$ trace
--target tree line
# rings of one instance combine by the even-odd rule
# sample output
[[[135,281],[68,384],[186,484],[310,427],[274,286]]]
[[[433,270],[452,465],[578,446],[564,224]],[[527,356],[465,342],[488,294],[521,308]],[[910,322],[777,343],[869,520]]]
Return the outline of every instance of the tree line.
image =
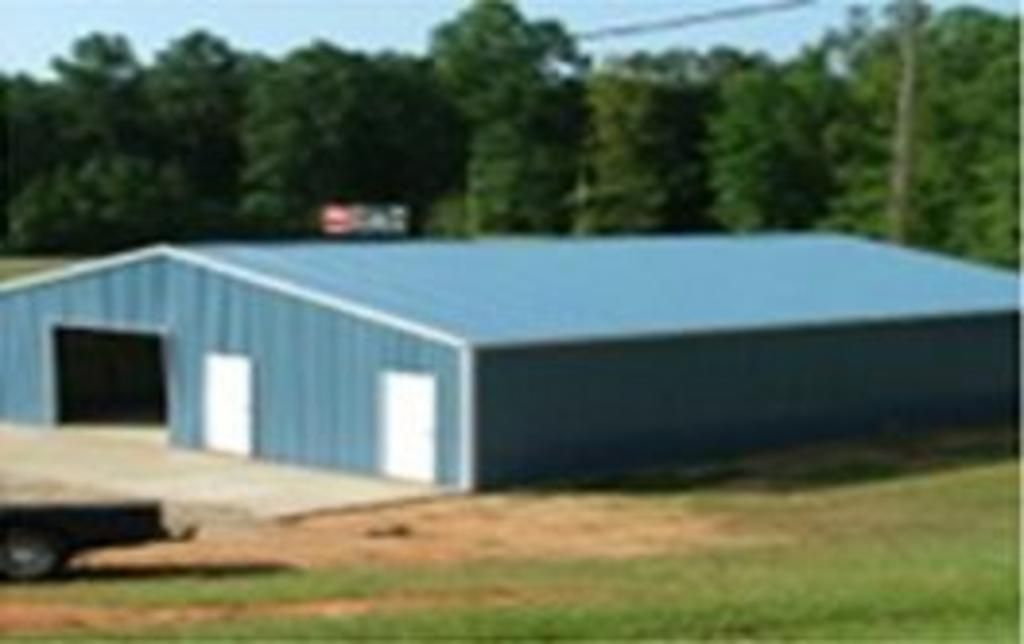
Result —
[[[899,0],[884,11],[854,10],[846,23],[784,62],[733,48],[636,53],[598,61],[588,58],[570,33],[556,21],[527,19],[511,0],[478,0],[434,31],[427,55],[365,54],[318,41],[277,59],[237,49],[217,35],[198,30],[174,41],[144,65],[123,36],[96,34],[81,39],[53,63],[53,77],[0,76],[0,109],[3,120],[0,245],[17,252],[103,252],[158,241],[311,235],[316,231],[317,213],[327,201],[405,203],[412,211],[414,232],[422,235],[663,233],[696,231],[839,230],[884,237],[901,59],[895,13],[910,0]],[[965,7],[923,14],[916,35],[920,57],[911,137],[915,161],[905,239],[908,244],[1015,267],[1019,236],[1019,17]]]

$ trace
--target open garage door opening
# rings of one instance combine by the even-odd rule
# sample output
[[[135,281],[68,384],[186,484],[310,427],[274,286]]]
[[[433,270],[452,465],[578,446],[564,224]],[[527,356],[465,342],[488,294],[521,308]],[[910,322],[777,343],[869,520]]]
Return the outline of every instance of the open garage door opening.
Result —
[[[132,425],[162,427],[167,423],[166,367],[162,339],[159,335],[129,332],[109,332],[59,328],[55,332],[56,390],[57,417],[60,424]]]

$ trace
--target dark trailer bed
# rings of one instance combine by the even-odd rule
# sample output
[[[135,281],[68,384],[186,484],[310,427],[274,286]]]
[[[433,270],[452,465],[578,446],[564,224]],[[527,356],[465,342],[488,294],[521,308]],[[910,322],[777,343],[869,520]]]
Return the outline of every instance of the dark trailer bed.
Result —
[[[85,551],[107,547],[136,545],[156,541],[185,539],[192,535],[190,530],[173,530],[167,526],[163,509],[159,503],[146,501],[73,503],[22,503],[0,504],[0,572],[4,577],[15,580],[29,580],[50,576],[63,569],[73,557]]]

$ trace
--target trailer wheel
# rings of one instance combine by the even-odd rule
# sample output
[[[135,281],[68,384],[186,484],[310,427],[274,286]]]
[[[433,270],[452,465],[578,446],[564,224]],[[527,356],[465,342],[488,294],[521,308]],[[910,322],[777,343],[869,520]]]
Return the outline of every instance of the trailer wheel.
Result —
[[[3,571],[8,578],[17,581],[28,581],[40,579],[53,575],[63,567],[66,560],[62,541],[58,535],[42,530],[27,528],[11,528],[4,537],[0,556]]]

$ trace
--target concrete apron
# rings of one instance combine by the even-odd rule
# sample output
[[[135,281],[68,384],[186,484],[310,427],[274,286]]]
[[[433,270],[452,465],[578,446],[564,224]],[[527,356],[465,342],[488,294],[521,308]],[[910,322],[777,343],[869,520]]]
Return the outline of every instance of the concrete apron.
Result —
[[[13,492],[5,495],[5,488],[20,489],[36,484],[61,491],[53,497],[62,499],[103,497],[159,500],[165,503],[177,522],[186,521],[208,528],[254,521],[284,519],[333,510],[360,509],[435,497],[445,491],[429,486],[370,477],[285,466],[204,452],[174,449],[166,445],[166,433],[157,429],[92,428],[26,429],[0,424],[0,502],[12,500]]]

